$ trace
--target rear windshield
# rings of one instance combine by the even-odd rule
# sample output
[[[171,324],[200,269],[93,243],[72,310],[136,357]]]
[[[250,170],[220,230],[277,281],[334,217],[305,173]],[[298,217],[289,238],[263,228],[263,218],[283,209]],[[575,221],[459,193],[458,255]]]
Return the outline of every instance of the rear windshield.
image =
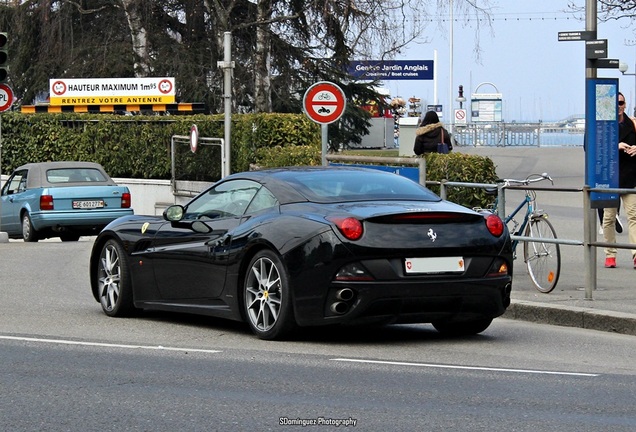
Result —
[[[108,181],[99,170],[91,168],[62,168],[58,169],[49,169],[46,173],[48,183],[65,183],[88,182],[104,182]]]
[[[336,202],[374,200],[413,200],[440,201],[439,197],[430,190],[407,178],[394,174],[380,171],[368,170],[335,170],[321,171],[289,171],[284,174],[285,180],[295,186],[297,190],[305,196],[308,200],[316,202]]]

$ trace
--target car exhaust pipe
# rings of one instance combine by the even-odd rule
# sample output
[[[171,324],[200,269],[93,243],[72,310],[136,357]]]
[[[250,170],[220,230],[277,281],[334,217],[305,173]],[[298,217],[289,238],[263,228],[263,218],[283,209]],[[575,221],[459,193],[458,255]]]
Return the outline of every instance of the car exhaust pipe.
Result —
[[[349,309],[349,307],[345,302],[339,301],[331,304],[330,309],[332,313],[336,314],[341,315],[346,313]]]
[[[354,297],[354,293],[352,289],[348,288],[344,288],[339,290],[336,292],[336,298],[339,300],[345,301],[349,301],[353,299]]]
[[[507,308],[511,303],[511,293],[512,287],[511,283],[509,283],[505,286],[503,296],[503,306]]]

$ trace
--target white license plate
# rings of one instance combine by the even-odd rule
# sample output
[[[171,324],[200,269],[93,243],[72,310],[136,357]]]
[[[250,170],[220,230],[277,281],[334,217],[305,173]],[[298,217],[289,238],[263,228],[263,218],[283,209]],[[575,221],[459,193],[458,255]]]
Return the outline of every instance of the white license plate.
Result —
[[[81,201],[73,201],[72,204],[73,209],[88,209],[103,208],[104,206],[104,201],[102,200],[83,200]]]
[[[455,272],[459,273],[465,271],[465,262],[462,256],[457,256],[453,257],[443,257],[421,258],[405,258],[405,270],[407,274],[419,273],[421,274],[442,273]]]

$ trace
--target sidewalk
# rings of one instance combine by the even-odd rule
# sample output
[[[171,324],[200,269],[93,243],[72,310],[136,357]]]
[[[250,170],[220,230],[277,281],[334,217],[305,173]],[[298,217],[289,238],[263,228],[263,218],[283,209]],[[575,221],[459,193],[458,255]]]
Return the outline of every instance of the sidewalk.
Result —
[[[532,284],[521,261],[521,265],[515,265],[515,274],[513,283],[512,302],[503,317],[513,319],[549,324],[636,335],[636,290],[633,281],[636,276],[636,270],[626,265],[622,268],[610,269],[598,268],[598,279],[604,278],[606,272],[613,272],[615,277],[624,278],[625,283],[608,288],[597,288],[593,293],[592,300],[586,300],[584,286],[577,287],[562,278],[553,292],[546,294],[537,291]]]
[[[529,278],[522,258],[515,259],[512,295],[512,303],[503,317],[535,322],[636,335],[636,274],[629,250],[619,249],[617,259],[618,268],[604,269],[604,253],[602,249],[596,248],[597,288],[592,293],[592,300],[585,300],[585,271],[584,250],[582,246],[561,245],[561,275],[555,290],[547,295],[537,291]],[[526,147],[456,147],[457,152],[487,156],[495,162],[498,177],[523,179],[529,174],[547,172],[554,180],[554,186],[562,188],[580,188],[584,186],[585,153],[581,147],[552,147],[548,148]],[[537,204],[547,212],[559,239],[583,240],[583,196],[581,192],[574,193],[542,191],[537,193]],[[625,229],[622,234],[617,234],[617,242],[628,243],[626,219],[623,214],[622,219]],[[507,204],[512,205],[516,198],[509,198],[507,194]],[[550,182],[539,185],[548,187]]]

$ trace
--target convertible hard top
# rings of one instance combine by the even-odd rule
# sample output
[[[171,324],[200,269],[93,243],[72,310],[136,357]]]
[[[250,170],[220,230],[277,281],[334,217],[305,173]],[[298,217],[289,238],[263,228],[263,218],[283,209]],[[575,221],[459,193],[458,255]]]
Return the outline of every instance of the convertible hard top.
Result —
[[[91,170],[98,170],[104,180],[91,179],[90,184],[95,186],[104,185],[111,185],[116,186],[116,184],[105,171],[103,167],[98,163],[77,161],[61,161],[59,162],[51,162],[31,163],[20,166],[15,171],[28,169],[27,185],[27,189],[43,187],[53,187],[68,186],[71,181],[65,183],[53,182],[49,182],[47,175],[47,171],[54,169],[58,169],[62,170],[67,169],[73,170],[74,169],[80,170],[84,169]],[[86,184],[83,180],[81,184]]]

